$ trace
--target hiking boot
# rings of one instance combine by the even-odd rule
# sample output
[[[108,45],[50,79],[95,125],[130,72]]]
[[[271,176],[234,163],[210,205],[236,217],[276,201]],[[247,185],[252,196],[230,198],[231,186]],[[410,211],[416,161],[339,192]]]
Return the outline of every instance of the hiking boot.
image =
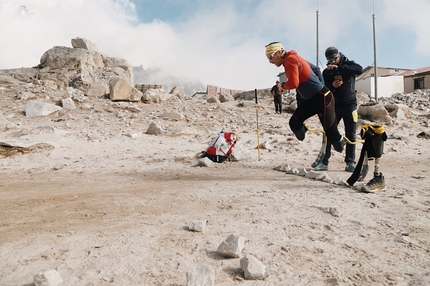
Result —
[[[317,167],[320,163],[318,162],[321,162],[317,160],[311,164],[312,169],[313,168]]]
[[[345,170],[345,171],[350,172],[354,172],[355,168],[354,164],[350,163],[348,163],[347,165],[346,163]]]
[[[322,163],[321,163],[314,168],[316,171],[327,171],[328,169],[328,165],[326,165]]]
[[[344,149],[345,144],[346,146],[346,141],[344,137],[342,136],[339,142],[335,143],[332,144],[333,148],[338,152],[342,152]]]
[[[384,177],[381,172],[378,174],[374,173],[374,177],[364,186],[361,189],[362,192],[371,193],[382,191],[386,190],[386,187]]]

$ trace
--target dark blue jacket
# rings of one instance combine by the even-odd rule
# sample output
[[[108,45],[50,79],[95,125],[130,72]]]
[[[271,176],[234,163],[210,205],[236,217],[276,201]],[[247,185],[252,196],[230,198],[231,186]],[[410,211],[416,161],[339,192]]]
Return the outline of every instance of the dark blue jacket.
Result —
[[[329,70],[324,68],[323,75],[324,81],[326,86],[332,91],[335,97],[336,106],[348,105],[352,104],[356,104],[355,82],[356,76],[360,75],[363,70],[362,66],[349,59],[344,55],[340,52],[340,61],[336,70],[336,68]],[[332,85],[337,75],[341,75],[343,83],[340,87],[336,88]]]

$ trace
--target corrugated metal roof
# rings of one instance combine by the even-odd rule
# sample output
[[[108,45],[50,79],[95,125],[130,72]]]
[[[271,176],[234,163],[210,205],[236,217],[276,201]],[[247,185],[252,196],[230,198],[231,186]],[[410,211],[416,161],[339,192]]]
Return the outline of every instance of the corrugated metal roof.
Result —
[[[420,68],[419,69],[409,70],[398,74],[398,75],[407,76],[419,75],[421,74],[430,73],[430,66],[426,67]]]

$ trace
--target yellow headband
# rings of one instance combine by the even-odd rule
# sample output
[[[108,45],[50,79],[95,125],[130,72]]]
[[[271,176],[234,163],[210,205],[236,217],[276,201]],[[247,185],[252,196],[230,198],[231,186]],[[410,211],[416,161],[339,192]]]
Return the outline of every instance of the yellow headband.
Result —
[[[271,54],[276,51],[279,50],[284,50],[284,48],[282,44],[283,43],[278,42],[274,42],[272,43],[271,43],[265,46],[266,48],[266,55]]]

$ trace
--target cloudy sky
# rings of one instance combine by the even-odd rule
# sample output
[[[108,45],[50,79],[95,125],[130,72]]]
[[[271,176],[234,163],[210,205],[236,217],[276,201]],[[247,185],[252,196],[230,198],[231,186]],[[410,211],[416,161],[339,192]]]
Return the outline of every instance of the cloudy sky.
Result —
[[[376,16],[377,65],[383,67],[406,68],[413,69],[430,66],[430,37],[428,31],[430,24],[430,0],[424,0],[299,0],[128,0],[0,0],[0,69],[34,66],[38,64],[43,53],[54,46],[71,46],[71,39],[77,37],[87,38],[95,44],[104,56],[124,58],[133,66],[141,65],[145,68],[160,67],[174,75],[198,79],[204,83],[227,88],[249,90],[273,86],[281,69],[269,64],[264,53],[264,46],[273,41],[281,41],[287,50],[293,49],[309,61],[315,63],[317,59],[316,26],[316,12],[319,11],[319,58],[321,68],[325,65],[324,51],[329,46],[334,45],[347,56],[365,67],[373,65],[374,58],[372,14]]]

